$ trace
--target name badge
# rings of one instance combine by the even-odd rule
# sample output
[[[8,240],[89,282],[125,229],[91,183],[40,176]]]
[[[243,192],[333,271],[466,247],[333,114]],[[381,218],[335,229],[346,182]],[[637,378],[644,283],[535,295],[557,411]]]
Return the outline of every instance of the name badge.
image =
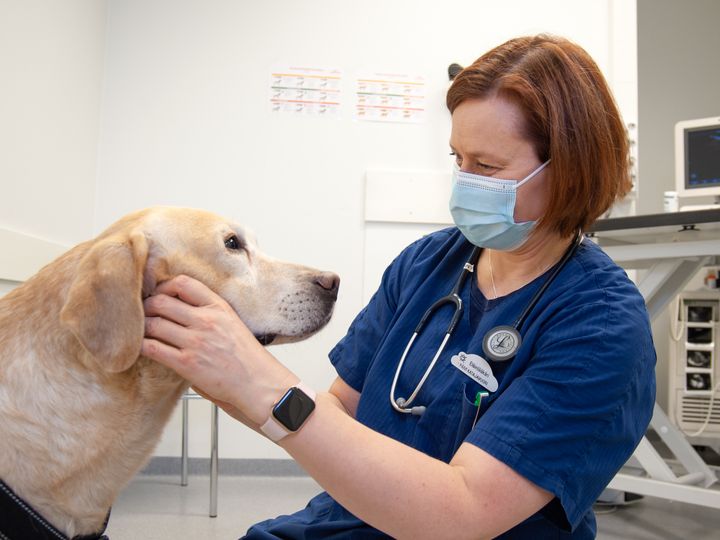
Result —
[[[489,391],[494,393],[498,388],[498,382],[494,375],[488,362],[479,355],[461,352],[451,357],[451,364]]]

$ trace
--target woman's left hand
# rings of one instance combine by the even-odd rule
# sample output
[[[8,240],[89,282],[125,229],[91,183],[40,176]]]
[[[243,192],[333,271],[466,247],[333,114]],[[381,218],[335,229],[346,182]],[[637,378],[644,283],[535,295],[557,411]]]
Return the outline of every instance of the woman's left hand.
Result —
[[[187,276],[178,276],[159,285],[155,293],[144,301],[145,313],[145,333],[141,353],[174,370],[204,394],[225,407],[231,406],[237,409],[239,419],[261,424],[265,421],[274,402],[289,387],[299,379],[274,358],[257,340],[226,301],[200,282]]]

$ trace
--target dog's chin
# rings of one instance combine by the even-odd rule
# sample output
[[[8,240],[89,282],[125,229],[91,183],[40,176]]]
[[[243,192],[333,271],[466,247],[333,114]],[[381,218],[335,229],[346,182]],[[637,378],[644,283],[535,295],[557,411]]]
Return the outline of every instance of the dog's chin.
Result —
[[[296,334],[272,333],[254,333],[255,338],[264,346],[288,344],[302,341],[314,335],[324,328],[329,320],[328,316],[326,320],[314,327],[298,333]]]
[[[255,334],[255,338],[264,346],[268,346],[275,343],[278,337],[276,334],[272,334],[268,333],[269,334]]]
[[[254,337],[264,346],[286,344],[298,342],[302,341],[316,334],[328,324],[331,318],[333,309],[331,308],[320,317],[318,317],[313,321],[296,328],[287,328],[282,329],[269,327],[259,331],[255,330],[253,332]]]
[[[255,334],[255,338],[264,346],[287,344],[301,341],[306,339],[315,334],[319,329],[312,332],[289,336],[288,335],[270,334]]]

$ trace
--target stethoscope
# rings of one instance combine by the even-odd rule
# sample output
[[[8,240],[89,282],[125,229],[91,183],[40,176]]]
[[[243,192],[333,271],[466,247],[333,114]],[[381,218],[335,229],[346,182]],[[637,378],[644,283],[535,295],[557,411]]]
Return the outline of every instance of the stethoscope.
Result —
[[[475,247],[450,293],[434,302],[425,312],[415,329],[402,355],[394,376],[390,391],[390,404],[398,412],[420,416],[425,412],[426,406],[410,406],[419,393],[445,347],[462,315],[463,303],[459,294],[467,277],[475,270],[482,248]],[[455,311],[451,319],[442,342],[425,372],[409,398],[395,398],[396,385],[407,356],[414,342],[433,313],[445,304],[454,304]],[[481,345],[487,358],[499,362],[508,361],[514,357],[522,342],[520,331],[527,318],[546,290],[572,257],[583,240],[583,234],[579,231],[559,262],[540,288],[535,293],[516,321],[511,325],[502,325],[494,327],[485,334]]]

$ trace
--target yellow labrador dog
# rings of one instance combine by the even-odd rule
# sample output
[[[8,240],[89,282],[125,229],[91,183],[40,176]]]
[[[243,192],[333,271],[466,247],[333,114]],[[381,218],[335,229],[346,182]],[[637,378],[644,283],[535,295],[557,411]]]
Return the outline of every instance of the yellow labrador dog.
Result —
[[[143,298],[151,294],[158,283],[182,273],[194,277],[222,296],[263,344],[298,341],[318,331],[329,321],[337,295],[339,279],[335,274],[274,260],[262,254],[244,228],[205,211],[165,207],[143,210],[121,219],[96,238],[72,249],[0,300],[0,476],[7,498],[18,498],[69,538],[99,532],[119,490],[144,466],[187,383],[173,372],[139,354],[144,331]],[[9,514],[0,509],[0,537]]]

